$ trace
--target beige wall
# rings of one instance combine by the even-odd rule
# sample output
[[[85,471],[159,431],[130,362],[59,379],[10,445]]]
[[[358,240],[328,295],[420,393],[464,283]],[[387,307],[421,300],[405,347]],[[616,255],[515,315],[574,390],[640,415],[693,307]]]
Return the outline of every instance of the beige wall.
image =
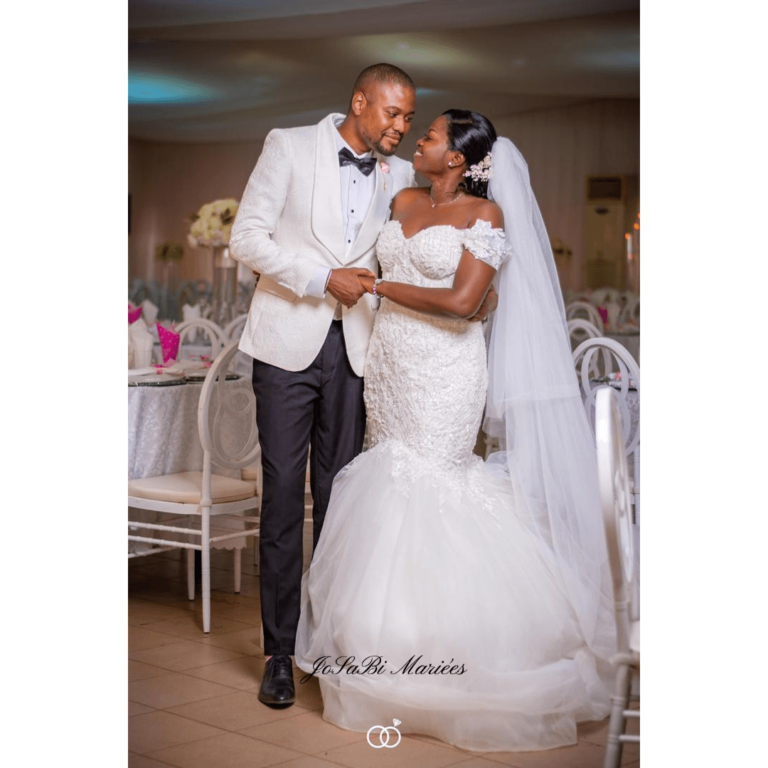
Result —
[[[557,263],[563,288],[577,289],[582,287],[584,210],[586,177],[592,175],[640,175],[640,113],[639,100],[606,100],[556,109],[533,112],[493,122],[499,134],[508,136],[518,147],[528,162],[531,180],[550,237],[558,237],[573,250],[570,263]]]
[[[639,100],[606,100],[500,118],[490,115],[499,133],[514,141],[528,161],[532,183],[550,235],[558,237],[574,250],[570,264],[560,264],[562,287],[576,289],[581,287],[583,212],[586,176],[607,174],[639,174]],[[214,199],[228,197],[239,199],[262,147],[262,141],[244,144],[166,144],[131,140],[129,144],[129,191],[132,196],[132,229],[129,238],[129,277],[161,278],[162,273],[153,256],[154,248],[164,240],[175,239],[185,243],[185,255],[176,275],[183,279],[212,279],[209,253],[203,249],[192,249],[186,244],[187,216]],[[416,137],[409,136],[401,154],[408,157]]]
[[[167,144],[130,140],[129,145],[129,192],[132,197],[132,229],[129,238],[129,278],[162,279],[162,268],[154,259],[154,248],[165,240],[176,240],[184,243],[185,253],[176,273],[180,279],[213,279],[209,250],[194,249],[186,243],[187,217],[203,205],[215,199],[231,197],[239,200],[262,147],[262,142],[245,144]]]

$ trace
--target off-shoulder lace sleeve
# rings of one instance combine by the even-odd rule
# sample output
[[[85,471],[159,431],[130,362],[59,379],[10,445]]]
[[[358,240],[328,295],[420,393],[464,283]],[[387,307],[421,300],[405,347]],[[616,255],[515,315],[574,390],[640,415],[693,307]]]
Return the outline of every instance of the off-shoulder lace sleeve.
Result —
[[[464,231],[463,244],[465,248],[471,252],[474,257],[483,261],[497,270],[512,253],[511,245],[506,241],[505,231],[501,228],[493,228],[490,222],[478,219],[472,227]]]

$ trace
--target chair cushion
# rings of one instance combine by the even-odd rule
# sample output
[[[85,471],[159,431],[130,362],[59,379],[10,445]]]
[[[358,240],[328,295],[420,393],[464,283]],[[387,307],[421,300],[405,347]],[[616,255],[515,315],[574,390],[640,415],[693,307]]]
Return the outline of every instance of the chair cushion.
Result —
[[[199,503],[202,495],[202,471],[189,471],[168,475],[131,480],[128,485],[129,495],[149,499],[181,503]],[[237,479],[216,475],[211,475],[211,494],[213,503],[231,502],[250,498],[254,496],[255,490],[252,484]]]
[[[241,479],[245,481],[258,481],[258,465],[255,464],[241,469]]]

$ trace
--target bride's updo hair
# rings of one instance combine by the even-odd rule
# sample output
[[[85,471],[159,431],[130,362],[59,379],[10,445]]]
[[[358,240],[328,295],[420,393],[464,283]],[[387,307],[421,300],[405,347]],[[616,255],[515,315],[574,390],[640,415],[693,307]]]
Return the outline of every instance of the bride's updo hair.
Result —
[[[450,109],[442,114],[447,118],[447,135],[450,148],[463,154],[466,160],[468,171],[471,166],[481,162],[490,151],[497,138],[495,129],[489,120],[481,114],[466,110]],[[475,196],[487,199],[488,181],[475,180],[468,176],[464,180],[464,184],[468,192]]]

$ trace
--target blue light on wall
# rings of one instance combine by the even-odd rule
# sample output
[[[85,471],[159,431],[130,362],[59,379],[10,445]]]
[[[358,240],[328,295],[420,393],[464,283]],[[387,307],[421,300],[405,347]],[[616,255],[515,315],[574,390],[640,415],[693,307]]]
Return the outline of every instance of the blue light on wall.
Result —
[[[129,81],[128,88],[129,104],[158,104],[189,103],[209,101],[215,98],[217,94],[216,90],[203,85],[165,74],[129,71]]]

